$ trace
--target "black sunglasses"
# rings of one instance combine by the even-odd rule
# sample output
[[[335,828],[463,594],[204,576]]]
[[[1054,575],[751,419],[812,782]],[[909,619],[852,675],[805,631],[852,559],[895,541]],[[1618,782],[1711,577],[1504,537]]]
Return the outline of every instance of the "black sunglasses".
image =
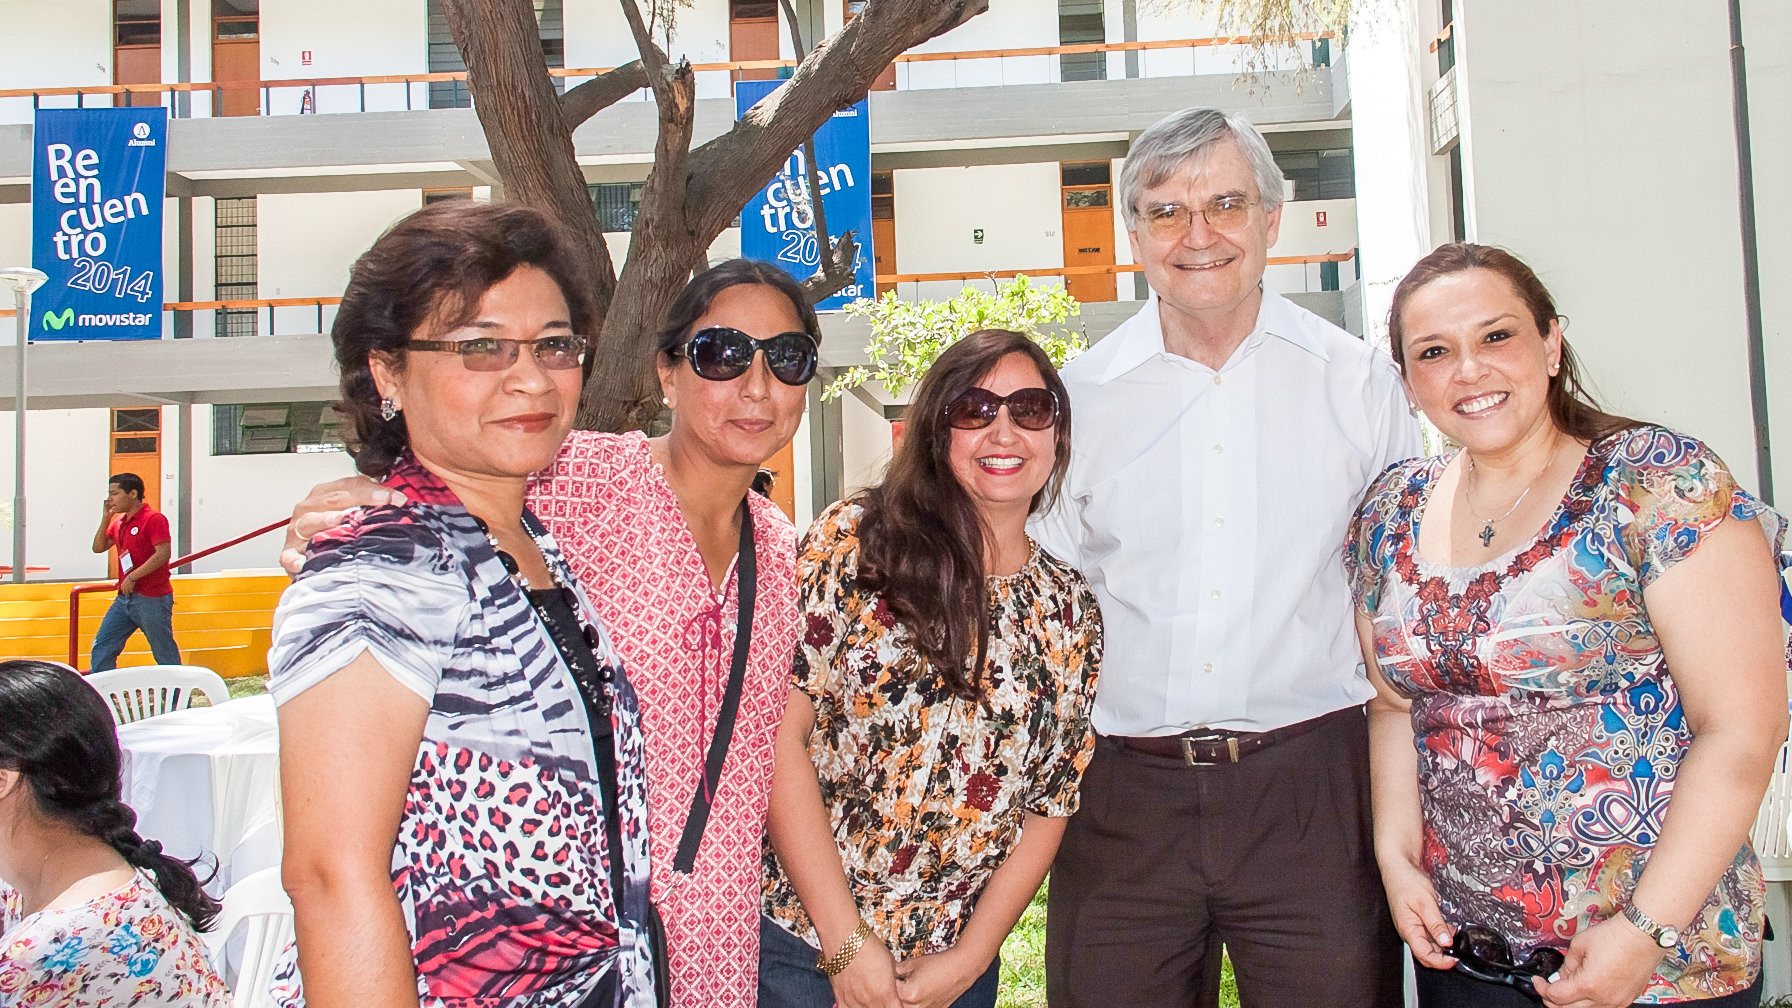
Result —
[[[697,331],[685,345],[684,352],[695,374],[710,381],[730,381],[743,375],[751,366],[755,353],[763,350],[767,366],[774,378],[787,385],[798,386],[806,384],[813,376],[818,364],[818,347],[814,337],[802,332],[785,332],[763,339],[756,339],[737,329],[723,326],[711,326]]]
[[[1565,960],[1564,952],[1556,947],[1543,946],[1536,948],[1520,963],[1514,963],[1509,944],[1503,936],[1490,928],[1475,924],[1467,924],[1457,929],[1449,951],[1456,960],[1455,970],[1480,980],[1507,985],[1537,1000],[1542,1000],[1531,981],[1534,977],[1547,978],[1560,970]]]
[[[980,387],[973,387],[964,391],[945,408],[945,417],[950,427],[963,430],[975,430],[987,427],[994,422],[1001,407],[1007,406],[1011,420],[1020,428],[1037,431],[1050,428],[1056,423],[1060,410],[1056,395],[1050,390],[1040,387],[1023,388],[1002,397]]]

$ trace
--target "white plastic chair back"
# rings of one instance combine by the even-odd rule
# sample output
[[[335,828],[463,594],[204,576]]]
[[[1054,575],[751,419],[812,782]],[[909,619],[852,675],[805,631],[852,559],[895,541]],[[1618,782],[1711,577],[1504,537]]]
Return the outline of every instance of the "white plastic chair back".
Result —
[[[1781,746],[1772,778],[1751,832],[1751,839],[1763,868],[1764,877],[1771,882],[1792,881],[1792,836],[1788,836],[1792,817],[1792,743]]]
[[[213,924],[213,929],[202,936],[213,962],[232,984],[234,1008],[271,1008],[276,1004],[270,990],[278,955],[293,938],[293,910],[281,882],[280,867],[274,866],[250,874],[231,886],[223,898],[223,910]],[[240,930],[243,937],[235,971],[225,971],[226,949]]]
[[[86,681],[106,698],[116,723],[122,724],[190,707],[195,694],[203,694],[213,706],[230,699],[228,688],[223,679],[210,669],[189,665],[151,665],[115,669],[88,674]]]

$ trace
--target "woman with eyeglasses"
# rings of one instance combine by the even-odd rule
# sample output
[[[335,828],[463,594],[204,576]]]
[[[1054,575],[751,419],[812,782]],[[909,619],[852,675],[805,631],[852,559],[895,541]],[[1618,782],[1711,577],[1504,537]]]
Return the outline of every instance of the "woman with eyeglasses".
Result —
[[[1082,575],[1038,548],[1024,530],[1027,518],[1054,494],[1068,462],[1070,429],[1066,393],[1047,355],[1024,334],[984,329],[947,348],[919,384],[884,482],[827,509],[807,532],[797,561],[804,629],[778,742],[767,855],[759,1005],[796,1008],[993,1007],[997,994],[1000,946],[1041,884],[1076,801],[1095,738],[1088,723],[1102,641],[1098,606]]]
[[[798,628],[795,594],[795,528],[772,502],[748,490],[763,463],[792,439],[818,362],[819,324],[799,285],[775,266],[733,259],[696,274],[675,300],[658,341],[658,375],[672,424],[664,436],[576,431],[530,484],[528,504],[552,533],[596,607],[638,693],[646,740],[653,901],[663,922],[672,1004],[728,1007],[753,1004],[759,933],[760,854],[770,785],[773,739],[783,706]],[[387,492],[361,480],[320,485],[295,511],[295,535],[340,521],[343,509],[381,503]]]
[[[1417,959],[1419,1003],[1426,1008],[1544,1004],[1564,1008],[1680,1003],[1741,1008],[1759,1003],[1764,884],[1748,835],[1787,731],[1787,675],[1775,564],[1784,523],[1743,489],[1718,457],[1694,437],[1604,412],[1583,392],[1554,302],[1531,268],[1500,248],[1449,243],[1422,259],[1395,288],[1390,315],[1391,349],[1412,399],[1459,450],[1393,465],[1367,493],[1346,550],[1366,663],[1378,695],[1369,703],[1375,845],[1395,925]]]
[[[636,698],[601,618],[540,518],[524,503],[529,477],[553,462],[572,423],[593,311],[565,240],[547,218],[526,207],[462,202],[431,206],[395,224],[355,263],[332,333],[358,470],[380,479],[393,498],[312,539],[308,557],[276,612],[270,688],[278,705],[285,840],[283,879],[294,905],[297,939],[279,968],[276,993],[284,1003],[324,1008],[403,1008],[479,1004],[639,1008],[654,1004],[654,966],[647,924],[648,850],[644,744]]]

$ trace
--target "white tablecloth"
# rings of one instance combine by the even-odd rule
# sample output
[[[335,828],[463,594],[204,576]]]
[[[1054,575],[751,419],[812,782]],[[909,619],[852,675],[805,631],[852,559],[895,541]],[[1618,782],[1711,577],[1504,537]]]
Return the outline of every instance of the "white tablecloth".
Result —
[[[233,881],[280,862],[280,843],[276,712],[271,696],[263,695],[160,715],[118,726],[118,736],[124,756],[124,799],[138,814],[137,832],[143,837],[160,841],[168,853],[188,860],[201,854],[218,859],[217,875],[205,888],[220,897]]]

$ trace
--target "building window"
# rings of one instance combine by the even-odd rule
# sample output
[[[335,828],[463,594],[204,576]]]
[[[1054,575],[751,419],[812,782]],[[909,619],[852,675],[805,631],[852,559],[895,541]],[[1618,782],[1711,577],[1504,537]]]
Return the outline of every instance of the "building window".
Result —
[[[465,72],[467,67],[453,40],[440,0],[428,0],[428,32],[427,47],[429,72]],[[563,0],[533,0],[545,64],[550,68],[564,68],[565,60]],[[471,96],[465,80],[429,82],[430,108],[462,108],[471,106]],[[564,77],[552,77],[556,93],[564,92],[565,81]]]
[[[257,232],[257,203],[254,197],[240,198],[218,198],[215,203],[215,298],[220,301],[239,301],[256,300],[258,295]],[[255,308],[219,308],[216,313],[216,337],[252,336],[257,334],[259,313]]]
[[[588,185],[588,190],[600,228],[604,232],[631,232],[641,203],[645,183],[602,183]]]
[[[159,0],[115,0],[115,46],[159,46],[161,38],[160,23],[161,10]]]
[[[1060,45],[1101,44],[1106,42],[1102,0],[1059,0]],[[1061,81],[1105,80],[1107,55],[1103,52],[1064,54],[1059,56]]]
[[[1450,71],[1455,66],[1454,53],[1453,20],[1453,0],[1441,0],[1441,22],[1443,26],[1436,44],[1436,52],[1438,63],[1438,73],[1440,77]]]
[[[296,402],[217,405],[213,414],[213,455],[230,455],[278,453],[307,453],[345,449],[344,420],[328,402]]]
[[[1275,160],[1289,181],[1295,184],[1292,199],[1297,201],[1347,199],[1354,198],[1354,163],[1352,151],[1348,148],[1296,151],[1278,151],[1274,153]]]

